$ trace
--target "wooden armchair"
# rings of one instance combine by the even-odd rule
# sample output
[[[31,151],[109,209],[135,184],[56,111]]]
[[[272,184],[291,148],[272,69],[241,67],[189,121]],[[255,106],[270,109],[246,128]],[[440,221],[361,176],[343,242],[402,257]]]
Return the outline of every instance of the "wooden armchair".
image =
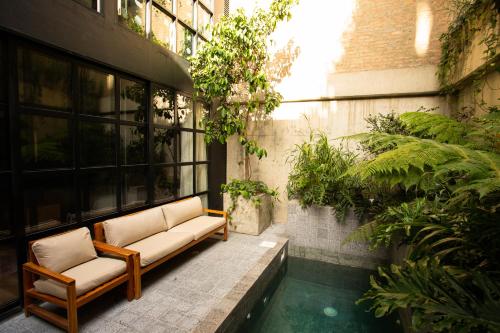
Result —
[[[134,260],[138,254],[134,251],[120,248],[96,241],[91,241],[89,229],[83,228],[29,243],[28,250],[29,261],[23,265],[24,307],[26,317],[34,314],[69,332],[78,332],[77,309],[92,300],[123,283],[127,282],[127,297],[130,302],[134,297]],[[65,309],[67,313],[67,319],[33,303],[33,299],[48,302]],[[110,254],[113,258],[100,257],[96,254]],[[68,256],[77,257],[75,262],[68,261]],[[79,240],[86,246],[84,250],[80,249]],[[85,253],[89,253],[91,257],[85,257]],[[68,247],[71,243],[72,247]]]

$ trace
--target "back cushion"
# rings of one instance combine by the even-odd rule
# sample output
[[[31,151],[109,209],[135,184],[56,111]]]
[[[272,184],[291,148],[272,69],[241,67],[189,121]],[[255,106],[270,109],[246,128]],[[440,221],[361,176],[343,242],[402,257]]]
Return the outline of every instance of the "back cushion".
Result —
[[[59,273],[83,263],[91,260],[97,258],[97,254],[93,245],[89,229],[85,227],[62,234],[33,242],[32,249],[39,264],[51,270]]]
[[[103,222],[106,241],[109,244],[116,246],[122,247],[130,244],[160,232],[168,230],[161,208],[156,206],[156,208],[148,209],[138,213],[109,220]]]
[[[177,225],[199,216],[203,215],[203,209],[200,197],[194,197],[189,199],[185,200],[164,205],[162,208],[168,228],[172,228]]]

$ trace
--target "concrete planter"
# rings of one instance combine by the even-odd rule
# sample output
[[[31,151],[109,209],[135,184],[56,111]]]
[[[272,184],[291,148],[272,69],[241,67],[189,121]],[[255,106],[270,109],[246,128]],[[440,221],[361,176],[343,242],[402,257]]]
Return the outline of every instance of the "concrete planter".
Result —
[[[271,223],[272,215],[272,197],[266,194],[261,194],[260,196],[261,203],[257,208],[251,200],[247,200],[240,196],[238,199],[236,208],[231,215],[232,218],[229,224],[229,230],[235,232],[253,235],[258,235],[264,231]],[[231,198],[226,194],[224,194],[225,207],[229,207]]]
[[[386,264],[389,259],[388,251],[384,249],[380,249],[376,251],[372,251],[368,249],[368,245],[364,243],[349,243],[342,245],[345,238],[360,225],[359,221],[353,212],[350,211],[345,221],[340,223],[337,221],[334,213],[330,207],[321,207],[317,206],[302,210],[297,201],[290,201],[288,204],[288,222],[286,225],[286,233],[289,239],[289,251],[291,256],[296,256],[338,264],[364,268],[373,269],[382,264]]]

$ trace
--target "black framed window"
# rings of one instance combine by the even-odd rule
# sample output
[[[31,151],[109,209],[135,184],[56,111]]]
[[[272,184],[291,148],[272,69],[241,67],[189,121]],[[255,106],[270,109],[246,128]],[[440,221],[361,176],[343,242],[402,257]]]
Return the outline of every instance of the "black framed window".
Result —
[[[86,67],[79,67],[79,87],[80,91],[79,96],[79,110],[81,114],[83,114],[112,118],[116,118],[115,109],[115,92],[114,75]]]
[[[82,217],[86,219],[99,216],[103,216],[117,211],[117,181],[116,177],[117,173],[115,168],[109,168],[107,169],[88,170],[80,174],[80,194]]]
[[[116,124],[111,123],[81,120],[79,124],[80,132],[80,165],[83,167],[116,165]]]
[[[126,208],[131,208],[139,206],[143,206],[147,200],[147,171],[146,167],[127,167],[122,170],[122,205]]]

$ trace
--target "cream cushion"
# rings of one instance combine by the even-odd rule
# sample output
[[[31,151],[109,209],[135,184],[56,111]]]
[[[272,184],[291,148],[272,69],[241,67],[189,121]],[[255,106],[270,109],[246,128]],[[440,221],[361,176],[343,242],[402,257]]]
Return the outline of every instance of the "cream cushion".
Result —
[[[122,247],[138,241],[154,234],[167,230],[167,226],[160,206],[155,208],[148,209],[135,214],[120,217],[103,222],[106,241],[107,243],[115,246]]]
[[[38,240],[33,243],[32,248],[34,254],[39,264],[40,265],[52,271],[60,273],[70,268],[86,262],[93,259],[97,258],[97,254],[93,245],[89,229],[84,227],[59,235]]]
[[[185,233],[189,233],[193,235],[195,240],[197,240],[202,237],[208,233],[225,225],[226,222],[224,218],[220,217],[200,216],[186,222],[176,226],[170,229],[168,233],[174,233],[178,232]]]
[[[99,257],[72,268],[61,273],[66,276],[75,279],[76,294],[79,296],[126,272],[126,262],[122,260],[109,258]],[[37,291],[55,296],[62,299],[67,299],[66,285],[49,279],[40,279],[34,282],[34,286]]]
[[[125,248],[140,252],[140,264],[142,268],[164,257],[182,247],[192,241],[194,238],[192,234],[179,232],[175,233],[166,232],[161,232],[132,244],[129,245]]]
[[[189,199],[164,205],[162,208],[165,218],[167,224],[169,229],[174,227],[184,222],[199,216],[203,215],[203,209],[201,199],[198,197],[194,197]]]

